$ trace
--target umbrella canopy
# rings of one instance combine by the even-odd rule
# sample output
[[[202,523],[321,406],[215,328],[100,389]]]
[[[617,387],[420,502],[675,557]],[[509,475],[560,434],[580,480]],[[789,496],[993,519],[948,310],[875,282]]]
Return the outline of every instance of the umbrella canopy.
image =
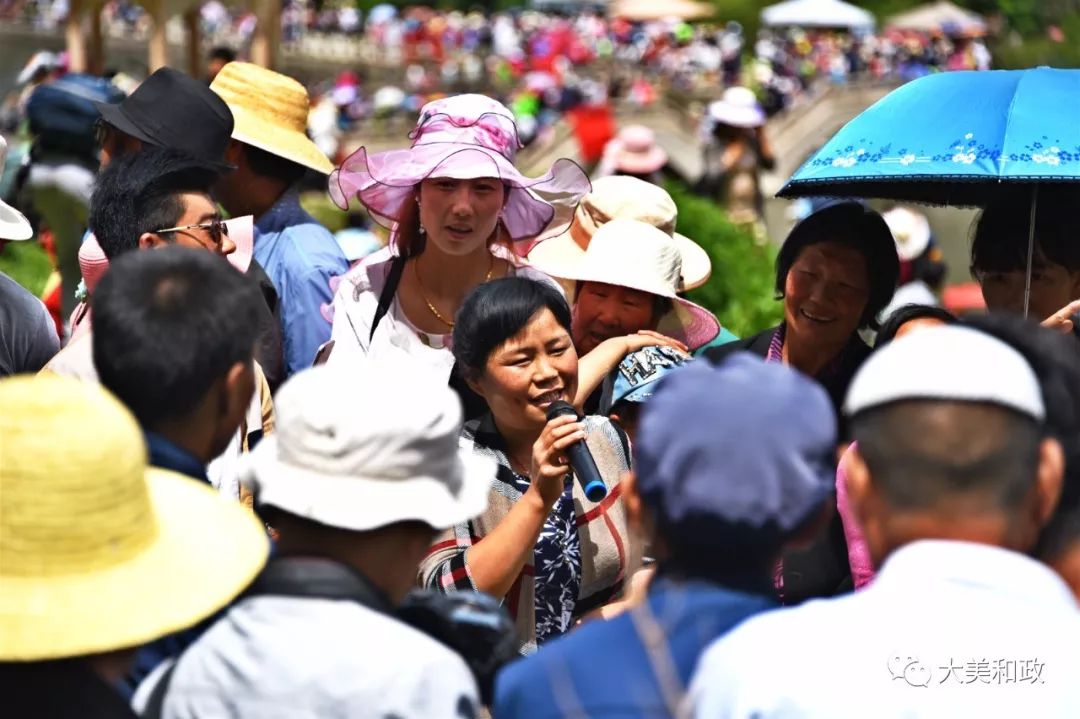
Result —
[[[762,23],[768,26],[820,27],[859,29],[872,29],[875,24],[874,16],[869,12],[855,5],[839,0],[790,0],[766,7],[761,12]]]
[[[942,32],[953,36],[966,37],[983,36],[986,32],[986,23],[980,15],[960,7],[947,0],[942,0],[927,4],[888,18],[887,27],[905,30],[914,30],[926,32]]]
[[[1080,70],[1041,68],[1015,71],[951,72],[927,76],[900,87],[850,121],[805,163],[779,192],[780,197],[822,196],[871,197],[960,206],[985,205],[1017,185],[1045,182],[1080,182],[1080,128],[1075,115],[1075,100],[1080,94]]]
[[[612,17],[619,17],[635,21],[659,20],[669,18],[685,20],[703,18],[712,16],[715,11],[715,7],[709,4],[692,0],[666,0],[659,2],[652,0],[616,0],[608,7],[608,15]]]

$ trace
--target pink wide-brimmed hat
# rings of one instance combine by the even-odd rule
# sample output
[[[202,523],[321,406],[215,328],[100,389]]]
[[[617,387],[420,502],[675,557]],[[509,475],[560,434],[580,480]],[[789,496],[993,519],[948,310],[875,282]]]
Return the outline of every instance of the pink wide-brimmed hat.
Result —
[[[666,165],[669,159],[666,151],[658,145],[654,131],[644,125],[629,125],[622,129],[613,140],[614,145],[612,150],[614,154],[613,165],[616,171],[633,174],[646,174],[658,171]]]
[[[329,177],[329,194],[339,207],[345,209],[353,196],[362,203],[376,222],[392,231],[404,215],[417,184],[429,177],[460,179],[497,178],[507,186],[507,198],[502,211],[502,222],[517,254],[526,255],[533,239],[549,226],[556,214],[555,204],[573,207],[590,189],[588,175],[570,159],[557,159],[546,175],[531,179],[522,175],[512,163],[520,145],[513,114],[505,106],[483,95],[463,94],[430,102],[422,108],[416,127],[410,134],[411,148],[370,154],[362,147],[345,160]],[[568,219],[573,212],[562,212]]]

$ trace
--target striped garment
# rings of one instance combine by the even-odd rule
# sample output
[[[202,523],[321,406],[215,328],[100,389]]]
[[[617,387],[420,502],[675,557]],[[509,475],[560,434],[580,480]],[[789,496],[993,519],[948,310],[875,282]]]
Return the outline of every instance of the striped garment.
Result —
[[[586,499],[577,481],[569,477],[565,490],[547,518],[533,554],[503,600],[518,627],[522,654],[534,651],[537,646],[568,631],[579,617],[613,599],[621,591],[624,578],[632,573],[640,563],[640,549],[630,543],[621,492],[620,478],[630,467],[630,451],[624,434],[606,418],[590,415],[584,420],[589,448],[609,489],[607,497],[597,504]],[[467,549],[491,532],[528,488],[530,479],[514,472],[491,414],[484,417],[464,424],[460,438],[460,446],[497,461],[497,474],[492,484],[487,511],[475,519],[447,530],[434,544],[420,566],[421,585],[443,592],[476,591],[467,560]]]

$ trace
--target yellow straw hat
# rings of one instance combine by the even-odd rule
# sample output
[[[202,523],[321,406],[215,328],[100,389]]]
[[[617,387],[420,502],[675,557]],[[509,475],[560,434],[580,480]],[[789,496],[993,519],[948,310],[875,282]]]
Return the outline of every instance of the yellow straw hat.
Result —
[[[226,103],[232,112],[234,120],[233,139],[328,175],[334,170],[333,164],[306,134],[310,100],[307,92],[303,85],[293,78],[254,64],[242,62],[230,62],[223,67],[210,86]]]
[[[78,656],[136,646],[192,625],[224,606],[252,581],[266,561],[268,546],[265,530],[250,512],[193,479],[147,467],[145,443],[134,419],[119,402],[97,385],[59,376],[19,377],[0,380],[0,563],[0,661],[33,661]]]

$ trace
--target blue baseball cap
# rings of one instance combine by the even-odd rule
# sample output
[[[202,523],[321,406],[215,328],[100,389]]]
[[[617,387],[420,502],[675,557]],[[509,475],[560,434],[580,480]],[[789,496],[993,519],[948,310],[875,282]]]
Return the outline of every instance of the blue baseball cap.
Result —
[[[658,381],[694,359],[689,355],[669,346],[649,346],[627,354],[616,368],[605,380],[602,392],[599,413],[607,415],[620,401],[642,403],[652,396],[658,386]]]
[[[643,410],[633,451],[639,492],[665,531],[680,531],[683,539],[721,528],[748,544],[782,541],[820,510],[835,488],[836,417],[828,396],[821,386],[792,368],[739,351],[717,364],[695,362],[664,380]]]

